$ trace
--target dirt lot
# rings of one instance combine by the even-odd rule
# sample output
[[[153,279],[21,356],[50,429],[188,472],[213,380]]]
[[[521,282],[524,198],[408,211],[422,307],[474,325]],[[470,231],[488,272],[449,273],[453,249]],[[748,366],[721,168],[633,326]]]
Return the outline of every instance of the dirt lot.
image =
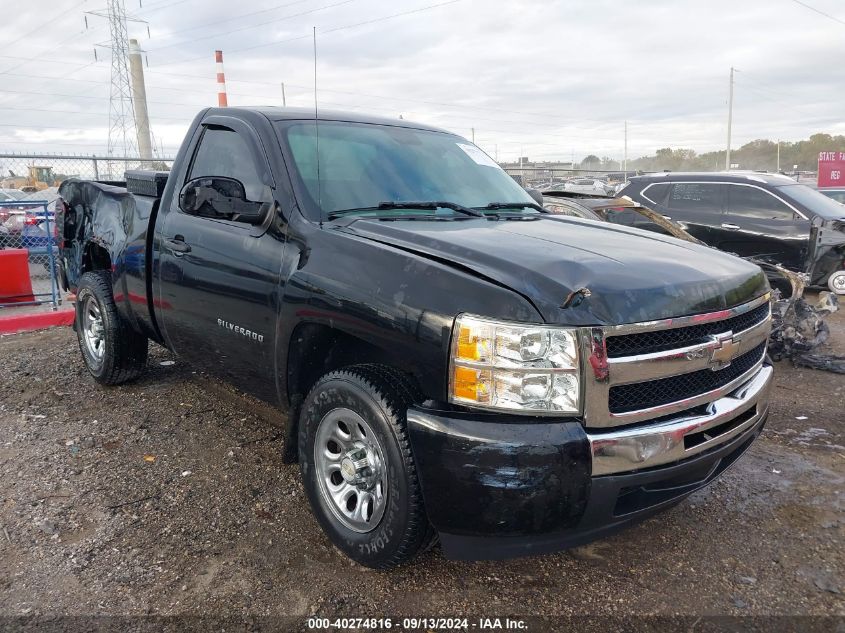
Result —
[[[72,330],[55,330],[0,338],[0,616],[191,614],[243,617],[290,616],[303,627],[304,616],[455,615],[603,615],[628,617],[639,614],[734,615],[826,615],[845,616],[845,564],[843,494],[845,479],[845,376],[778,365],[769,426],[743,459],[714,485],[672,510],[612,538],[557,555],[501,562],[458,563],[445,560],[437,547],[412,565],[387,573],[370,571],[349,562],[329,544],[309,512],[296,467],[280,464],[279,416],[270,408],[172,359],[167,351],[154,346],[147,376],[129,387],[98,388],[83,369]],[[835,352],[845,353],[845,313],[831,319]]]

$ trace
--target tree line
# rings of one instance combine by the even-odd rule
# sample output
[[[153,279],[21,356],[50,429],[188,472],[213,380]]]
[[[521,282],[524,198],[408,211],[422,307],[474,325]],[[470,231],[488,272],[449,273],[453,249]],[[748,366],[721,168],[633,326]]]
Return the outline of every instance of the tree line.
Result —
[[[628,170],[655,171],[710,171],[725,169],[725,150],[697,154],[693,149],[675,148],[659,148],[653,156],[645,156],[628,160]],[[845,136],[819,133],[811,135],[808,139],[794,142],[780,141],[779,170],[789,173],[793,171],[796,164],[799,171],[813,171],[817,169],[819,151],[845,151]],[[742,169],[774,171],[778,170],[778,143],[770,140],[758,139],[731,150],[731,163]],[[580,163],[583,169],[610,170],[618,170],[622,168],[620,161],[589,155]]]

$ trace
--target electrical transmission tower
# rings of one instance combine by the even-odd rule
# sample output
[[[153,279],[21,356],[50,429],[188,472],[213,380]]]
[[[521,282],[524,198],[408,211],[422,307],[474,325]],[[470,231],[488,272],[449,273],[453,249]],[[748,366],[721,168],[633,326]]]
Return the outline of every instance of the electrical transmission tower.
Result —
[[[133,158],[138,156],[136,120],[132,97],[128,59],[129,53],[129,44],[127,21],[144,22],[127,14],[122,0],[107,0],[107,8],[87,13],[108,19],[110,28],[110,46],[100,45],[111,50],[111,76],[108,145],[108,156],[116,158]]]

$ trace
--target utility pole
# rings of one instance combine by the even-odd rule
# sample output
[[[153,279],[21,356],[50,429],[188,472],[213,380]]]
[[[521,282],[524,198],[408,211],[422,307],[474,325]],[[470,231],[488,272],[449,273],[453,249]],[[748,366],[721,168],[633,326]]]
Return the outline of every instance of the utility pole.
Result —
[[[471,127],[472,139],[472,143],[475,144],[475,131],[474,126],[472,129]]]
[[[284,82],[281,82],[281,89],[282,95],[283,107],[287,107],[286,106],[285,85]]]
[[[732,117],[733,96],[734,88],[734,68],[731,67],[730,72],[729,95],[728,113],[727,136],[725,168],[726,171],[730,170],[731,139]]]
[[[776,171],[780,173],[780,141],[778,138],[777,143],[777,164]]]
[[[128,38],[127,21],[145,22],[127,15],[123,0],[107,0],[107,8],[86,13],[109,19],[110,33],[111,67],[111,80],[109,108],[109,129],[107,151],[108,157],[134,157],[138,154],[135,110],[133,104],[128,59]]]
[[[129,39],[129,63],[131,79],[132,99],[136,122],[138,148],[141,159],[152,159],[152,147],[143,68],[141,57],[141,50],[136,39]]]
[[[627,181],[627,159],[628,155],[627,146],[627,121],[625,121],[624,128],[624,146],[623,169],[623,178]]]

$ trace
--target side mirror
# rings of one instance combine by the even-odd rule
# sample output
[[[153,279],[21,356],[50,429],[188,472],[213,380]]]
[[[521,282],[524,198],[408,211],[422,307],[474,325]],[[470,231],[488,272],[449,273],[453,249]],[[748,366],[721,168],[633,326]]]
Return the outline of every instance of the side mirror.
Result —
[[[536,203],[542,207],[544,203],[543,196],[539,190],[531,188],[526,188],[527,193],[534,199]]]
[[[266,206],[261,203],[247,200],[244,186],[239,180],[223,177],[204,177],[189,180],[181,190],[179,196],[179,207],[184,213],[205,217],[243,222],[251,224],[258,224],[264,218]]]

